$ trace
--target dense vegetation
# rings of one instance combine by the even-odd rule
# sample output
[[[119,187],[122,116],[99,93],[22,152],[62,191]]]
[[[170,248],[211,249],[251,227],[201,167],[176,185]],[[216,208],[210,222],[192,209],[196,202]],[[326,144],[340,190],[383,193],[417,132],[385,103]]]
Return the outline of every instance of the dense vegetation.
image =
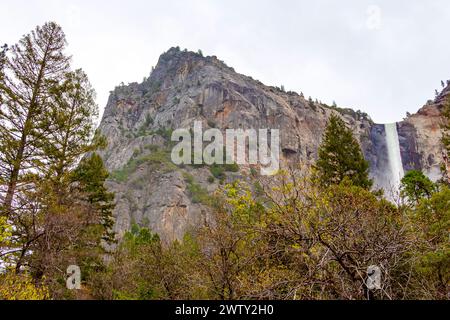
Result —
[[[447,299],[449,292],[450,258],[449,238],[450,220],[450,194],[447,165],[443,165],[443,179],[435,184],[419,171],[410,171],[403,177],[399,202],[395,205],[384,198],[380,192],[371,190],[372,181],[368,178],[368,164],[364,159],[359,145],[343,121],[337,116],[331,116],[319,153],[319,158],[311,172],[292,167],[273,177],[258,177],[254,168],[251,173],[251,185],[241,181],[221,186],[213,196],[195,182],[191,174],[184,175],[192,201],[210,206],[210,215],[203,225],[193,226],[180,242],[165,243],[148,228],[135,224],[118,243],[112,229],[113,195],[103,186],[108,174],[95,151],[105,145],[104,139],[94,132],[94,120],[97,114],[93,91],[83,71],[70,69],[70,59],[64,54],[65,38],[61,28],[52,22],[35,30],[9,49],[4,47],[0,55],[0,262],[0,299],[65,299],[84,298],[107,299]],[[112,179],[123,181],[143,162],[173,170],[175,166],[169,162],[167,150],[155,149],[148,155],[136,154],[125,167],[113,173]],[[67,290],[66,285],[66,267],[72,264],[80,265],[83,277],[81,290]],[[376,289],[367,286],[368,266],[376,265],[381,272],[381,287]],[[239,169],[236,165],[222,166],[211,165],[211,182]],[[445,125],[444,144],[450,152],[448,130],[450,125]]]
[[[103,186],[108,173],[103,166],[102,159],[94,152],[105,145],[105,139],[96,134],[94,121],[97,114],[97,106],[94,101],[95,94],[85,73],[81,70],[71,70],[70,59],[64,52],[66,42],[64,33],[56,23],[47,23],[24,36],[16,45],[9,48],[5,47],[1,56],[0,89],[0,256],[3,270],[0,276],[0,298],[12,299],[33,298],[69,298],[74,296],[65,286],[67,265],[76,264],[84,269],[85,282],[95,272],[103,266],[104,247],[115,242],[115,236],[112,232],[113,195]]]

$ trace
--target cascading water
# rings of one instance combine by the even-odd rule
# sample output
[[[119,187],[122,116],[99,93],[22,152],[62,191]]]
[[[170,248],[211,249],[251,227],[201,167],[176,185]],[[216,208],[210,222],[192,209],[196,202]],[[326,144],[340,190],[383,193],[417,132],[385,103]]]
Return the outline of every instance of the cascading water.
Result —
[[[388,155],[389,167],[391,172],[390,177],[389,185],[393,190],[394,192],[398,192],[400,185],[401,179],[403,178],[404,174],[399,141],[396,122],[389,124],[385,124],[386,144]]]

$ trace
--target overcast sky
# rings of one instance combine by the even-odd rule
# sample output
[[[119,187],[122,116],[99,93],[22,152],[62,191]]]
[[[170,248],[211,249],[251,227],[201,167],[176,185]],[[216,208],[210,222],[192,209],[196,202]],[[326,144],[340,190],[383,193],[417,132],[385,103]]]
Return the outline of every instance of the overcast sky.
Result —
[[[363,110],[379,123],[399,121],[405,116],[406,111],[415,112],[429,99],[433,97],[435,89],[440,88],[440,81],[450,79],[450,43],[447,30],[450,24],[450,0],[344,1],[275,1],[249,0],[205,1],[196,0],[164,1],[114,1],[0,0],[0,42],[13,43],[36,26],[50,20],[57,22],[64,28],[69,44],[68,51],[73,57],[74,64],[86,71],[97,92],[100,109],[104,108],[110,91],[121,82],[140,82],[150,71],[161,53],[175,45],[195,51],[201,48],[205,55],[216,55],[238,71],[270,85],[284,85],[287,90],[296,91],[331,104],[334,99],[339,106]]]

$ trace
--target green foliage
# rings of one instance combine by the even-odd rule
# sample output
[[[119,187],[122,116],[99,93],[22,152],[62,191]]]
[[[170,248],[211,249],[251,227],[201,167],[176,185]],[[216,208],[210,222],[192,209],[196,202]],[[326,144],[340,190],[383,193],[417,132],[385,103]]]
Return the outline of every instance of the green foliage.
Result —
[[[160,146],[156,145],[151,144],[149,145],[144,146],[144,149],[148,150],[152,152],[154,152],[158,151],[159,147]]]
[[[160,240],[159,236],[156,234],[151,232],[148,228],[142,227],[136,224],[133,224],[130,231],[126,232],[123,239],[123,245],[130,248],[141,245],[154,244],[159,244]]]
[[[414,203],[418,203],[422,198],[430,198],[433,193],[437,190],[437,186],[427,177],[420,171],[415,170],[411,170],[405,174],[401,181],[401,195],[409,201]]]
[[[111,179],[120,182],[126,182],[129,176],[137,170],[140,165],[146,164],[159,167],[166,171],[172,171],[176,169],[176,166],[171,162],[170,155],[170,151],[163,149],[157,149],[157,150],[145,155],[140,155],[131,158],[128,162],[123,168],[116,170],[111,173]],[[152,147],[148,149],[154,149]]]
[[[224,167],[225,171],[230,172],[238,172],[239,170],[239,165],[235,163],[231,163],[233,164],[224,164]]]
[[[195,181],[193,176],[187,173],[184,173],[184,178],[187,184],[187,189],[189,193],[189,195],[193,203],[201,203],[206,205],[210,205],[211,203],[211,198],[207,190],[197,183]]]
[[[321,104],[324,106],[328,108],[336,111],[342,115],[346,115],[351,117],[357,120],[363,120],[367,121],[372,122],[368,114],[359,110],[356,111],[350,108],[344,108],[338,107],[335,101],[334,100],[332,106],[327,105],[325,104]]]
[[[7,221],[6,217],[4,217],[0,216],[0,247],[9,243],[9,238],[11,237],[12,233],[12,228],[7,222]]]
[[[113,231],[114,220],[112,214],[114,207],[114,193],[108,192],[105,186],[105,182],[109,175],[108,172],[104,166],[102,158],[98,154],[94,153],[89,157],[83,158],[72,175],[72,181],[78,183],[81,190],[86,194],[88,202],[91,203],[100,214],[101,220],[101,225],[103,230],[101,238],[109,244],[115,243],[115,234]]]
[[[0,274],[0,300],[44,300],[49,299],[50,296],[48,287],[42,286],[37,286],[34,282],[32,277],[28,273],[16,274],[9,272],[7,273]]]
[[[171,137],[173,132],[173,129],[169,128],[161,128],[157,130],[156,129],[155,133],[161,136],[167,141],[171,141]]]
[[[33,278],[14,279],[14,286],[29,288],[32,296],[41,294],[28,285],[48,288],[51,298],[74,298],[78,294],[65,289],[66,266],[76,263],[83,269],[83,282],[88,283],[94,270],[103,268],[102,257],[104,253],[101,243],[113,241],[112,224],[113,195],[105,190],[104,184],[107,174],[100,157],[93,152],[106,146],[106,139],[94,130],[98,109],[95,103],[95,93],[86,75],[81,69],[75,70],[70,69],[70,58],[64,54],[66,43],[65,35],[58,24],[48,22],[27,34],[10,50],[5,62],[6,78],[1,71],[0,84],[1,109],[0,114],[0,168],[0,184],[9,186],[2,204],[1,216],[6,216],[11,229],[8,246],[12,249],[4,258],[15,270],[8,270],[7,277],[14,273]]]
[[[397,207],[364,188],[354,185],[348,180],[325,187],[316,185],[310,178],[282,172],[263,187],[268,196],[261,200],[244,182],[236,182],[222,188],[209,200],[212,209],[206,221],[188,232],[182,239],[163,245],[157,236],[145,228],[134,226],[125,235],[105,280],[107,289],[100,292],[116,299],[418,299],[447,299],[449,271],[449,245],[448,236],[450,208],[450,190],[445,186],[428,199],[422,198],[416,207]],[[366,287],[367,269],[371,265],[381,266],[383,290],[370,290]],[[191,196],[202,198],[205,194],[190,174],[185,173],[185,178]]]
[[[441,190],[432,194],[430,198],[422,198],[416,208],[412,211],[411,216],[413,230],[417,238],[417,248],[414,252],[414,256],[418,259],[415,265],[420,281],[420,285],[428,289],[426,298],[441,299],[447,299],[450,279],[450,241],[449,237],[450,223],[450,190],[447,186],[443,186]]]
[[[257,181],[253,184],[255,196],[260,197],[264,195],[264,189],[260,182],[258,181]]]
[[[332,116],[324,136],[315,170],[315,179],[282,172],[269,181],[256,181],[251,189],[241,181],[227,185],[211,196],[189,173],[183,173],[192,202],[208,205],[212,209],[180,240],[177,228],[163,240],[148,228],[134,224],[106,259],[100,242],[114,243],[112,211],[114,196],[104,187],[108,174],[101,158],[95,151],[106,144],[103,136],[93,133],[93,119],[97,113],[93,98],[94,93],[83,71],[68,72],[66,56],[62,55],[64,35],[57,25],[49,23],[24,38],[12,51],[13,60],[0,53],[0,166],[9,169],[0,173],[1,184],[13,186],[0,215],[0,246],[18,250],[9,260],[20,274],[10,270],[0,274],[0,299],[77,298],[79,293],[65,290],[65,267],[75,262],[83,269],[83,289],[95,298],[112,299],[434,299],[448,299],[450,266],[450,189],[446,186],[436,186],[420,172],[410,170],[402,180],[402,195],[411,200],[410,205],[397,207],[369,190],[368,166],[356,141],[340,117]],[[142,164],[167,170],[176,170],[170,159],[170,150],[151,145],[136,150],[127,165],[112,174],[113,180],[126,181]],[[382,266],[382,290],[369,290],[365,284],[368,265]],[[239,172],[238,164],[209,165],[211,175],[206,181],[213,183],[216,177],[223,184],[227,172]],[[147,130],[154,121],[147,115],[140,134],[157,134],[170,141],[171,129]],[[53,42],[52,61],[45,61],[37,44]],[[18,65],[25,65],[51,76],[40,79]],[[15,74],[17,78],[5,80],[2,63],[10,76]],[[37,95],[32,105],[29,95],[31,91]],[[139,184],[145,177],[140,176],[132,182]],[[444,144],[448,147],[450,139],[444,135]],[[249,172],[255,177],[258,173],[252,167]],[[16,91],[11,90],[11,83],[17,84]],[[21,129],[14,122],[24,124]]]
[[[201,255],[196,238],[186,233],[181,242],[177,241],[170,243],[162,244],[158,236],[147,228],[133,225],[131,230],[125,234],[124,239],[112,256],[115,262],[99,277],[94,292],[96,297],[107,299],[134,300],[163,299],[206,299],[205,290],[199,286],[194,271],[190,275],[187,270],[194,270],[198,265]]]
[[[195,183],[193,183],[188,185],[188,190],[191,197],[193,203],[200,203],[208,205],[210,200],[210,198],[208,193],[206,189],[202,188],[199,184]]]
[[[225,175],[225,170],[224,166],[215,164],[214,164],[209,167],[211,173],[215,178],[220,179],[224,177]]]
[[[225,173],[228,172],[238,172],[239,170],[239,166],[235,163],[229,164],[223,163],[225,164],[213,164],[209,166],[210,171],[212,175],[216,178],[220,180],[225,178]]]
[[[31,33],[24,35],[18,43],[12,46],[6,53],[2,50],[1,56],[0,85],[0,148],[0,180],[3,185],[9,186],[3,201],[2,212],[5,216],[12,214],[14,195],[25,191],[19,187],[25,185],[29,188],[30,171],[37,173],[46,169],[42,157],[52,160],[46,149],[51,145],[44,142],[56,128],[56,135],[60,130],[51,115],[56,109],[53,102],[58,103],[62,94],[69,101],[74,90],[66,90],[64,83],[67,77],[73,73],[69,72],[69,58],[64,53],[66,43],[65,36],[60,26],[51,21],[35,28]],[[44,55],[43,48],[47,48]],[[59,86],[63,82],[63,89]],[[60,106],[66,110],[64,105]]]
[[[373,182],[368,177],[369,165],[363,155],[359,144],[353,136],[352,132],[338,116],[332,115],[329,120],[327,127],[324,134],[322,143],[319,148],[318,155],[318,159],[315,165],[316,173],[319,182],[324,186],[341,183],[345,178],[350,180],[354,185],[369,189]]]
[[[153,118],[148,114],[147,114],[144,122],[140,127],[138,130],[137,134],[138,138],[140,136],[144,136],[152,133],[153,132],[147,129],[153,124]]]
[[[95,92],[90,84],[86,74],[81,69],[74,72],[69,72],[65,74],[63,81],[59,86],[54,86],[52,90],[55,96],[55,101],[48,112],[47,118],[59,130],[54,130],[52,134],[43,139],[43,145],[45,153],[45,160],[48,164],[48,170],[54,171],[56,175],[60,177],[69,168],[73,167],[82,155],[95,150],[104,145],[104,141],[97,132],[94,140],[95,128],[94,118],[98,115],[98,108],[95,102]],[[46,174],[52,174],[50,171]]]

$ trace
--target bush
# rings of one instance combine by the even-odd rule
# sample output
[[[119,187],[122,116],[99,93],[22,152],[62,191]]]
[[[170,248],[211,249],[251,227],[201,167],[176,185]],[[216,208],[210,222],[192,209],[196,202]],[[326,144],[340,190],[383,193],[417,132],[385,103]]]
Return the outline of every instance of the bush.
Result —
[[[172,135],[173,129],[169,128],[161,128],[157,130],[156,129],[155,133],[163,137],[165,140],[170,141]]]
[[[239,170],[239,166],[235,163],[231,164],[214,164],[210,166],[210,171],[213,176],[218,179],[221,180],[225,178],[225,172],[238,172]]]
[[[111,179],[118,182],[125,182],[132,173],[136,171],[139,166],[145,163],[149,163],[158,166],[162,166],[168,171],[176,170],[176,166],[171,162],[170,154],[167,150],[159,149],[154,152],[137,157],[131,158],[125,166],[120,169],[113,171],[110,176]]]
[[[215,178],[219,179],[223,178],[225,174],[224,171],[225,171],[223,166],[221,165],[214,164],[209,167],[211,173]]]
[[[208,194],[207,190],[203,188],[198,184],[195,182],[193,176],[185,172],[184,177],[187,184],[188,184],[187,189],[189,193],[189,195],[193,203],[201,203],[207,205],[211,203],[210,199],[210,195]]]
[[[10,271],[6,273],[0,274],[0,300],[44,300],[49,299],[50,296],[48,287],[44,286],[37,286],[33,278],[28,273],[16,274]]]
[[[237,172],[239,171],[239,167],[238,164],[234,163],[230,164],[224,164],[224,170],[228,172]]]
[[[421,200],[419,199],[425,198],[429,199],[433,193],[437,191],[437,186],[427,177],[420,171],[415,170],[411,170],[405,174],[401,181],[401,196],[405,198],[409,201],[417,204]]]

